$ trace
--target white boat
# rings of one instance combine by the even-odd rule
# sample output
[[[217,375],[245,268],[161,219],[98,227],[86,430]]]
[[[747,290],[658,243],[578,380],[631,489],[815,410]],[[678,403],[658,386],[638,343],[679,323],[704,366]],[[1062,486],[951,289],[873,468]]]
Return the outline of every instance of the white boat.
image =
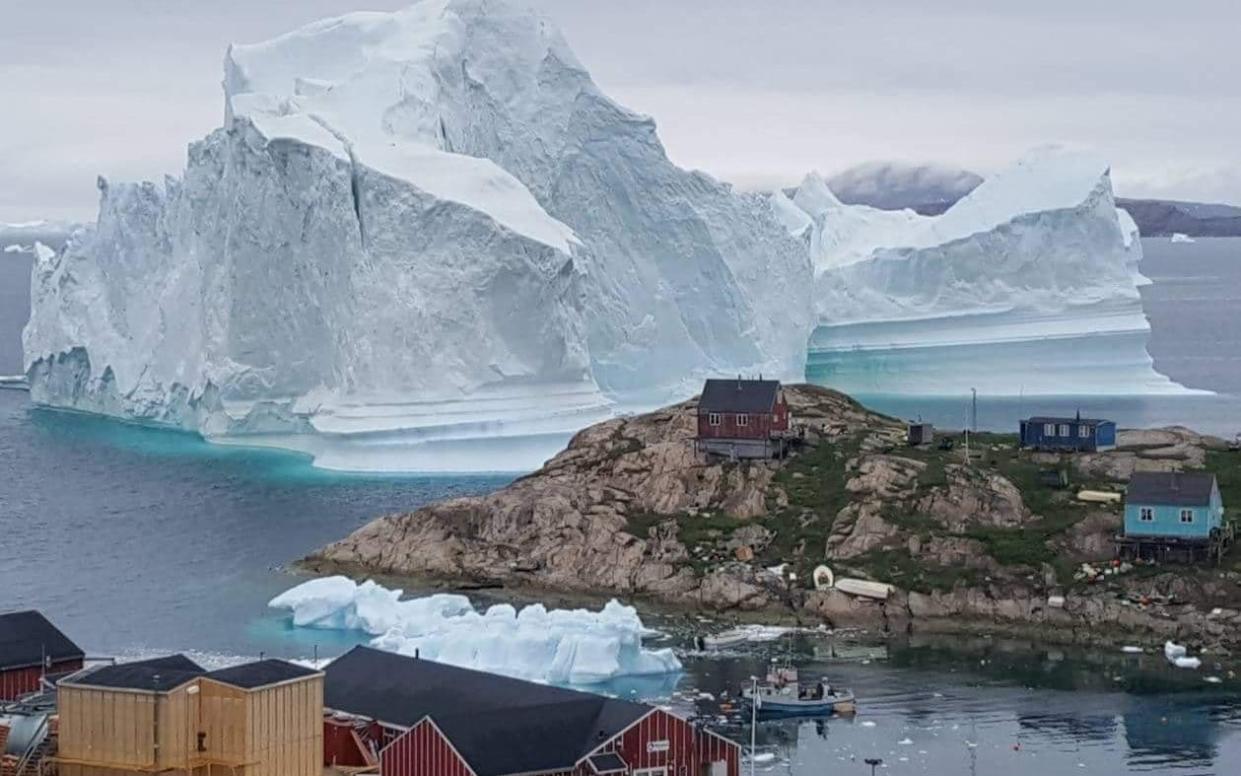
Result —
[[[866,580],[851,578],[837,578],[835,582],[835,589],[851,595],[882,600],[886,600],[896,589],[893,585]]]
[[[848,714],[856,711],[855,697],[851,690],[833,688],[825,679],[806,685],[800,684],[796,667],[774,668],[768,675],[765,683],[742,689],[742,695],[751,702],[755,713],[771,715],[795,715]]]
[[[774,641],[790,632],[790,627],[755,625],[738,626],[718,633],[697,638],[697,646],[701,649],[724,649],[741,645],[747,643],[761,643]]]

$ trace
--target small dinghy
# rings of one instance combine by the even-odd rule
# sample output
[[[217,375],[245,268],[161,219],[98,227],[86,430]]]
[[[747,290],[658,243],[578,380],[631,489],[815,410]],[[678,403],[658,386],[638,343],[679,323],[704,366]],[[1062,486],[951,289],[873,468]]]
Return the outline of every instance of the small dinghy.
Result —
[[[800,684],[796,667],[781,667],[770,670],[765,683],[742,689],[743,696],[752,703],[754,708],[759,714],[774,715],[811,715],[850,714],[856,711],[855,695],[851,691],[832,687],[825,679],[809,684]]]

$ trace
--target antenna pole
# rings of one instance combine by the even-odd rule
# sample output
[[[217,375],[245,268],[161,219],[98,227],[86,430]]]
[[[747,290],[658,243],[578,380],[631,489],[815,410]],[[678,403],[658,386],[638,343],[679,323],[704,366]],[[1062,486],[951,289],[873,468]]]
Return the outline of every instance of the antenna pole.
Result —
[[[752,711],[751,728],[750,765],[750,776],[754,776],[755,770],[756,738],[757,710],[759,700],[757,690],[757,676],[752,676],[752,686],[751,707]]]

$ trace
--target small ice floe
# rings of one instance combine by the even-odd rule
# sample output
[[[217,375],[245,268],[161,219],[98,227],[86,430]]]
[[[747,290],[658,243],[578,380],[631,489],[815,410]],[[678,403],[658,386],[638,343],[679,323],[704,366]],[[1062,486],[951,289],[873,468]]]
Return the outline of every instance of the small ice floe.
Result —
[[[1178,668],[1193,669],[1200,668],[1201,662],[1200,658],[1187,656],[1187,650],[1185,646],[1177,644],[1171,641],[1166,641],[1164,647],[1164,653],[1167,660]]]
[[[1218,684],[1222,682],[1221,678],[1217,676],[1208,676],[1203,679],[1207,682],[1214,684]]]
[[[697,697],[703,700],[715,700],[715,696],[709,692],[700,692]]]
[[[1193,243],[1196,241],[1186,233],[1175,233],[1171,235],[1171,243]]]
[[[910,738],[906,737],[897,742],[899,746],[900,745],[905,746],[912,745],[913,742]]]
[[[1139,646],[1127,645],[1122,647],[1122,652],[1128,654],[1140,654],[1144,652],[1143,648]]]
[[[870,728],[876,726],[876,723],[874,721],[866,720],[860,723],[861,726]]]
[[[752,760],[754,763],[759,764],[771,762],[776,759],[776,755],[771,752],[760,752],[753,755]]]

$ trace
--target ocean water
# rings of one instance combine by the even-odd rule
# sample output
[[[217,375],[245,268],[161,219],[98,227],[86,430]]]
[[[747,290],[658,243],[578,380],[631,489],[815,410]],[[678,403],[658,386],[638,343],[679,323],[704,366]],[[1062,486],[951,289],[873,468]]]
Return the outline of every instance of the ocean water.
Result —
[[[496,489],[507,477],[365,477],[321,472],[297,454],[208,445],[192,436],[31,408],[24,393],[0,390],[0,611],[34,606],[43,610],[93,654],[131,657],[177,650],[215,663],[266,654],[291,657],[336,654],[365,639],[359,634],[296,629],[264,607],[269,598],[301,580],[285,569],[289,562],[385,512],[411,509],[430,500]],[[1233,774],[1241,757],[1241,685],[1226,666],[1177,673],[1158,658],[1069,650],[991,639],[875,643],[862,636],[844,643],[809,637],[734,654],[707,657],[686,650],[693,632],[724,626],[653,609],[646,615],[684,655],[684,675],[612,684],[610,692],[652,700],[706,718],[740,740],[751,732],[731,701],[737,689],[775,657],[793,660],[808,677],[823,672],[862,697],[862,712],[853,720],[763,722],[756,732],[759,745],[776,756],[757,772],[783,774],[866,773],[865,757],[883,757],[886,773],[1003,773],[1013,776],[1059,773]],[[1241,388],[1241,357],[1234,317],[1241,300],[1241,241],[1204,241],[1186,246],[1148,241],[1146,271],[1156,282],[1142,293],[1155,332],[1150,346],[1157,368],[1198,387],[1231,392]],[[0,373],[18,372],[29,262],[10,255],[0,257]],[[1176,400],[1116,400],[1107,407],[1118,420],[1196,417],[1203,424],[1241,423],[1229,396],[1207,398],[1192,412]],[[1003,427],[1020,410],[979,398],[980,425]],[[874,406],[898,414],[935,416],[932,404],[901,405],[899,397],[878,397]],[[944,425],[964,425],[967,402],[963,396],[943,399]],[[1069,398],[1063,408],[1096,409]],[[1217,686],[1203,681],[1209,673],[1223,678]]]
[[[1156,370],[1189,388],[1214,392],[1210,395],[1154,396],[1076,396],[1068,392],[1061,396],[1030,398],[978,394],[977,425],[982,430],[1016,432],[1018,419],[1032,414],[1065,415],[1081,414],[1114,419],[1121,428],[1180,425],[1231,438],[1241,431],[1241,238],[1202,238],[1191,244],[1176,244],[1165,238],[1143,239],[1144,258],[1140,269],[1153,283],[1141,288],[1143,308],[1152,328],[1147,347]],[[912,397],[895,395],[859,395],[859,399],[876,410],[901,418],[920,418],[943,428],[959,429],[970,425],[971,396]]]

